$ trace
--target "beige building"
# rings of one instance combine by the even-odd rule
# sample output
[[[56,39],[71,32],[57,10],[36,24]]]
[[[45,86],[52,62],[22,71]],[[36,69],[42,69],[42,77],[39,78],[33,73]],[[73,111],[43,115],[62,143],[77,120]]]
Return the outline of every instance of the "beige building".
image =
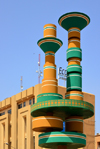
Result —
[[[95,136],[95,149],[100,149],[100,133],[96,133],[98,134]]]
[[[41,84],[39,84],[35,85],[35,86],[21,92],[11,97],[5,99],[0,102],[0,149],[9,149],[13,148],[18,149],[38,149],[41,147],[38,147],[38,133],[32,131],[32,118],[30,112],[30,106],[36,102],[37,102],[37,95],[41,93]],[[84,120],[84,134],[88,135],[87,136],[87,144],[85,148],[86,149],[95,149],[95,114],[93,117],[86,120]],[[92,94],[87,93],[83,92],[84,97],[84,101],[85,101],[89,102],[95,106],[95,96]],[[58,93],[63,95],[63,98],[65,98],[66,89],[65,87],[59,86],[58,89]]]

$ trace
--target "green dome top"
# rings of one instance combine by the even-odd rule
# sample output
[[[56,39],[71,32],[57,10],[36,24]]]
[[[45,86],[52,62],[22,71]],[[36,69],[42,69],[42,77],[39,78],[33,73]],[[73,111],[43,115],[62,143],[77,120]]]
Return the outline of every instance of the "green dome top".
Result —
[[[55,54],[57,52],[60,47],[61,47],[63,43],[60,39],[52,37],[46,37],[41,39],[37,42],[37,43],[40,48],[45,52],[43,53],[50,51],[54,52]]]
[[[67,13],[61,16],[58,21],[59,25],[61,26],[68,31],[70,28],[75,27],[79,28],[81,30],[89,24],[90,20],[89,16],[86,15],[86,14],[78,12],[69,12],[71,13]]]

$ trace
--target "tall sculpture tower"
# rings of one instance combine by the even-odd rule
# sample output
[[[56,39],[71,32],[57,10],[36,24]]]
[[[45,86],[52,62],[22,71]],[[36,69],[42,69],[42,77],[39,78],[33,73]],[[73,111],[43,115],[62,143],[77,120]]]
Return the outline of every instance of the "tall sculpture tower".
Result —
[[[45,54],[44,77],[42,81],[42,94],[37,95],[37,103],[33,104],[31,107],[31,114],[34,118],[33,119],[33,130],[38,132],[42,132],[43,133],[39,135],[39,146],[44,148],[65,149],[71,149],[83,147],[86,145],[86,136],[83,132],[83,119],[89,118],[89,117],[93,116],[94,112],[94,108],[93,105],[87,102],[83,101],[82,86],[82,68],[80,64],[80,63],[82,59],[82,51],[80,48],[80,32],[84,27],[88,25],[90,20],[88,16],[82,13],[74,12],[70,13],[65,14],[59,18],[59,24],[68,31],[68,42],[67,59],[68,63],[67,72],[67,82],[65,99],[62,98],[62,95],[58,94],[58,86],[56,76],[55,54],[57,50],[61,47],[62,43],[62,41],[56,38],[56,26],[52,24],[48,24],[44,26],[44,38],[40,39],[38,42],[38,44]],[[67,122],[66,123],[66,131],[64,132],[60,132],[63,128],[63,121]]]
[[[68,62],[67,71],[67,76],[66,93],[65,98],[70,100],[74,99],[74,103],[72,104],[81,105],[81,103],[80,102],[83,101],[82,84],[82,68],[81,64],[82,56],[82,51],[80,47],[80,31],[89,24],[90,20],[90,18],[85,14],[78,12],[70,12],[72,13],[67,13],[61,16],[58,21],[60,26],[61,26],[66,30],[68,31],[68,48],[66,52],[66,58]],[[80,116],[80,109],[79,111],[77,108],[77,110],[79,113],[75,117],[75,115],[71,115],[67,118],[66,119],[66,131],[74,132],[83,133],[83,120],[86,116],[86,114],[84,114]],[[79,101],[79,104],[78,102]]]

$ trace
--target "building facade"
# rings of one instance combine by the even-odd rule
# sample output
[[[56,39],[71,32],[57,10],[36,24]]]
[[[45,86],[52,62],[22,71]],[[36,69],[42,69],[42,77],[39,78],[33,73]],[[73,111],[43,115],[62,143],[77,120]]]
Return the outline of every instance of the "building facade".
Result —
[[[97,133],[95,137],[95,149],[100,149],[100,133]]]
[[[37,102],[37,95],[41,93],[42,91],[42,89],[41,84],[38,84],[33,87],[29,88],[28,89],[21,92],[0,102],[0,149],[9,149],[13,148],[18,149],[40,149],[40,147],[38,145],[38,135],[39,133],[33,131],[32,128],[32,118],[30,114],[30,106],[35,103]],[[95,147],[95,114],[93,117],[86,120],[84,120],[84,128],[83,130],[86,135],[87,144],[85,148],[86,149],[94,149]],[[95,107],[95,96],[92,94],[83,92],[84,97],[84,101],[86,101],[90,103]],[[65,97],[66,89],[65,87],[59,86],[58,87],[58,93]],[[8,144],[8,145],[6,144],[7,142]]]

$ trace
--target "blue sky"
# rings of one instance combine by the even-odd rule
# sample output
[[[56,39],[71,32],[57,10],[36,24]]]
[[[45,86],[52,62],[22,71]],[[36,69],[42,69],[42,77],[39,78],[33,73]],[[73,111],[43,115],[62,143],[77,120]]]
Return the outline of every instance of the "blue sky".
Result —
[[[40,38],[43,38],[43,26],[48,23],[54,23],[57,27],[57,37],[63,41],[63,45],[56,54],[56,58],[55,62],[58,69],[61,65],[65,70],[67,66],[66,57],[66,52],[68,44],[68,33],[63,28],[59,26],[58,21],[59,17],[65,13],[73,11],[77,11],[85,13],[91,18],[91,22],[86,28],[81,31],[81,42],[82,56],[83,58],[81,63],[83,72],[82,75],[82,87],[84,92],[95,94],[95,105],[96,111],[95,109],[96,118],[95,116],[96,122],[96,133],[99,132],[100,134],[100,120],[99,116],[100,110],[100,101],[99,97],[100,85],[100,51],[99,47],[100,39],[100,0],[82,0],[84,1],[76,0],[29,0],[1,0],[0,3],[0,92],[0,101],[4,99],[20,92],[20,77],[23,76],[23,82],[24,90],[28,88],[37,84],[38,82],[38,74],[35,72],[38,68],[38,54],[41,54],[41,71],[43,71],[43,66],[45,62],[44,54],[40,48],[38,47],[37,42]],[[63,85],[65,83],[61,80],[59,85]]]

